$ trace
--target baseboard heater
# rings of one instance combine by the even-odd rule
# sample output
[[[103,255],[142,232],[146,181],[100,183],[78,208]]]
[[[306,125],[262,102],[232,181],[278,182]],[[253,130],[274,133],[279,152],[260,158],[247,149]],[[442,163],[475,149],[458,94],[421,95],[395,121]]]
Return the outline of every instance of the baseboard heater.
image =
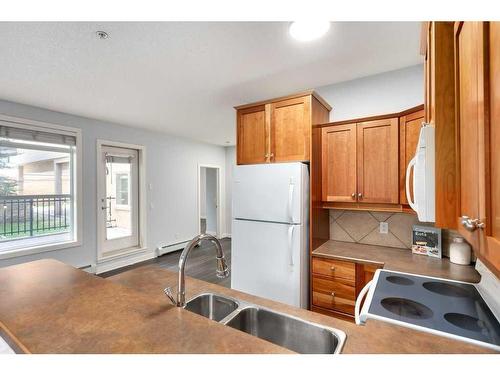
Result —
[[[184,248],[185,246],[190,240],[184,240],[186,241],[182,241],[166,245],[160,246],[157,249],[158,254],[159,256],[173,251],[179,250]]]
[[[81,266],[77,268],[81,270],[82,270],[86,272],[93,273],[94,271],[94,267],[91,265],[84,265],[86,266]]]

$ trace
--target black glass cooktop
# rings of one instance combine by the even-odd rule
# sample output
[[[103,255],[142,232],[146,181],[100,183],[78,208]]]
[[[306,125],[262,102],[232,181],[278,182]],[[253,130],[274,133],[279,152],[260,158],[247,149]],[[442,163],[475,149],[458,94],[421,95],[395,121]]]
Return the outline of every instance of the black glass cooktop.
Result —
[[[470,284],[442,280],[420,276],[404,274],[381,270],[377,282],[369,308],[368,313],[374,315],[471,339],[494,345],[500,346],[500,324],[475,287]]]

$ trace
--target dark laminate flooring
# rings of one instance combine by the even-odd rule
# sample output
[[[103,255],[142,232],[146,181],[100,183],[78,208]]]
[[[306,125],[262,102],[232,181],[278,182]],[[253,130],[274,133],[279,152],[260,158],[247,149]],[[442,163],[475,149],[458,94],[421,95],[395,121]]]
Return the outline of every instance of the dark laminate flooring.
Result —
[[[199,247],[192,250],[187,261],[186,268],[186,275],[195,278],[230,288],[231,284],[231,276],[225,279],[219,279],[216,275],[216,251],[214,246],[210,242],[205,242]],[[160,267],[174,272],[178,272],[178,262],[182,250],[178,251],[172,252],[150,260],[116,270],[101,274],[102,277],[108,277],[114,275],[148,264],[154,264]],[[231,240],[225,237],[221,242],[229,268],[231,269]]]

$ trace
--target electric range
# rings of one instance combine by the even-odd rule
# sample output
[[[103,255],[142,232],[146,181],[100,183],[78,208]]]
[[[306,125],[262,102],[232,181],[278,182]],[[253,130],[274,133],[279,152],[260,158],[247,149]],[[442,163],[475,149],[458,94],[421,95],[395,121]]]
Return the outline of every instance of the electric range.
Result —
[[[373,281],[364,290],[368,292],[366,300],[360,313],[358,308],[365,293],[360,294],[356,303],[356,322],[361,325],[369,318],[376,319],[439,335],[464,341],[500,351],[500,323],[474,284],[380,269],[375,274]]]

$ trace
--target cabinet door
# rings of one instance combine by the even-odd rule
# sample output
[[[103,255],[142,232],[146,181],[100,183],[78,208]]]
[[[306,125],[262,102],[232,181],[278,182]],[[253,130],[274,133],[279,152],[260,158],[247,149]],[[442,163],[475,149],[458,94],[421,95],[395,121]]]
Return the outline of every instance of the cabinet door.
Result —
[[[498,47],[500,44],[500,22],[489,22],[486,31],[488,34],[488,57],[489,85],[489,140],[486,132],[485,141],[486,139],[485,155],[489,157],[486,166],[489,164],[489,173],[487,172],[485,176],[490,185],[486,185],[484,208],[480,204],[480,216],[487,226],[480,231],[480,254],[481,258],[498,277],[500,277],[500,151],[498,146],[500,145],[500,50]]]
[[[406,172],[408,164],[415,154],[422,122],[424,121],[424,110],[420,110],[404,116],[400,118],[400,204],[408,204],[405,187]],[[413,185],[410,183],[410,193],[413,199]],[[410,181],[411,181],[413,170],[410,173]]]
[[[399,159],[398,151],[399,147],[398,142],[398,118],[392,118],[383,120],[369,121],[357,124],[357,171],[358,201],[369,203],[393,203],[397,204],[399,201]]]
[[[322,129],[322,200],[332,202],[351,202],[356,201],[356,124],[349,124],[327,127]]]
[[[310,155],[311,131],[312,127],[311,122],[311,96],[305,96],[272,103],[271,108],[272,117],[271,124],[271,159],[276,162],[299,161],[309,161]]]
[[[479,92],[481,83],[479,73],[480,58],[479,43],[480,23],[466,22],[457,27],[456,33],[457,67],[457,97],[459,104],[458,120],[460,164],[460,208],[458,222],[458,230],[477,251],[479,247],[478,231],[469,231],[462,224],[460,216],[467,216],[473,219],[479,219],[479,191],[481,183],[480,178],[480,125],[481,121],[479,101],[481,96]]]
[[[259,105],[259,106],[238,110],[237,115],[237,164],[249,164],[264,163],[269,161],[269,134],[270,110],[269,105]]]

